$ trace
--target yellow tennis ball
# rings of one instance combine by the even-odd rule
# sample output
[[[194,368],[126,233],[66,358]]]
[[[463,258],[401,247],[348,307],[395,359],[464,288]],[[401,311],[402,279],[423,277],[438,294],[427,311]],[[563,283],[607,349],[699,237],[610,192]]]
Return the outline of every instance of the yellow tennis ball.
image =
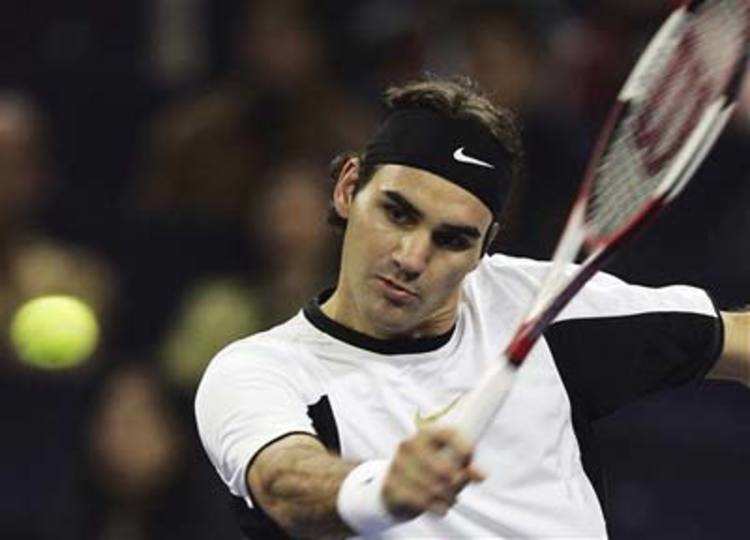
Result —
[[[25,362],[37,367],[52,369],[71,367],[81,363],[90,357],[97,345],[99,336],[99,324],[91,308],[79,299],[71,296],[55,295],[35,298],[22,305],[14,315],[10,330],[11,341],[20,359]]]

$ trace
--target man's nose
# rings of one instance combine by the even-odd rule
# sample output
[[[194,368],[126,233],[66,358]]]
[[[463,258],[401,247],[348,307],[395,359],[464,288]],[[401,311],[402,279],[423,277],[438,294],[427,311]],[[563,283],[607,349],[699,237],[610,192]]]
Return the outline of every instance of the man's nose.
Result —
[[[429,232],[425,231],[415,231],[404,236],[394,257],[395,263],[404,276],[407,281],[414,280],[425,271],[432,252],[431,239]]]

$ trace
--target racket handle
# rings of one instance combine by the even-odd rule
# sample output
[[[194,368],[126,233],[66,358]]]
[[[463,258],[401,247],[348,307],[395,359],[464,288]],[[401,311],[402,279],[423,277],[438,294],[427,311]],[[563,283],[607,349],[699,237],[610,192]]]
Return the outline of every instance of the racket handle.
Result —
[[[439,425],[456,429],[467,442],[474,446],[480,439],[502,405],[511,387],[518,368],[503,356],[499,362],[485,373],[476,387],[462,397],[452,411],[438,421]]]

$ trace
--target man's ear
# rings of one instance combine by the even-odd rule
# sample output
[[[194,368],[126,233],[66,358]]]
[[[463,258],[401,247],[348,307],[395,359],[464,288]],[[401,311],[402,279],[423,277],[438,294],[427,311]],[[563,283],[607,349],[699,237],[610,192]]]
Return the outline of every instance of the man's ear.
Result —
[[[337,214],[344,219],[348,219],[351,207],[359,180],[360,162],[358,158],[349,158],[342,168],[333,193],[333,204]]]

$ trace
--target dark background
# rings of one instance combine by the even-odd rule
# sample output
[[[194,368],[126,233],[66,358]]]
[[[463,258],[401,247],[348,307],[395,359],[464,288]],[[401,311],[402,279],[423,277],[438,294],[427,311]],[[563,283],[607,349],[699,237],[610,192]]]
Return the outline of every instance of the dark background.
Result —
[[[320,287],[334,280],[336,240],[323,223],[330,189],[327,162],[339,151],[360,148],[378,118],[377,97],[384,86],[425,73],[472,75],[524,120],[529,172],[499,249],[516,255],[549,257],[604,115],[642,47],[674,3],[653,1],[412,1],[193,0],[4,1],[0,12],[0,319],[5,329],[18,306],[33,296],[61,292],[78,295],[95,307],[104,331],[96,356],[75,369],[48,371],[19,363],[3,334],[0,362],[0,397],[3,440],[0,451],[0,537],[11,539],[237,538],[239,533],[227,506],[226,493],[201,450],[192,420],[192,395],[205,363],[224,343],[283,320]],[[704,382],[636,403],[597,424],[606,474],[609,527],[614,538],[734,538],[744,535],[750,477],[750,392],[734,383]],[[681,199],[608,270],[642,284],[690,283],[707,289],[722,308],[739,308],[750,298],[748,153],[750,149],[750,98],[746,96],[734,120]]]

